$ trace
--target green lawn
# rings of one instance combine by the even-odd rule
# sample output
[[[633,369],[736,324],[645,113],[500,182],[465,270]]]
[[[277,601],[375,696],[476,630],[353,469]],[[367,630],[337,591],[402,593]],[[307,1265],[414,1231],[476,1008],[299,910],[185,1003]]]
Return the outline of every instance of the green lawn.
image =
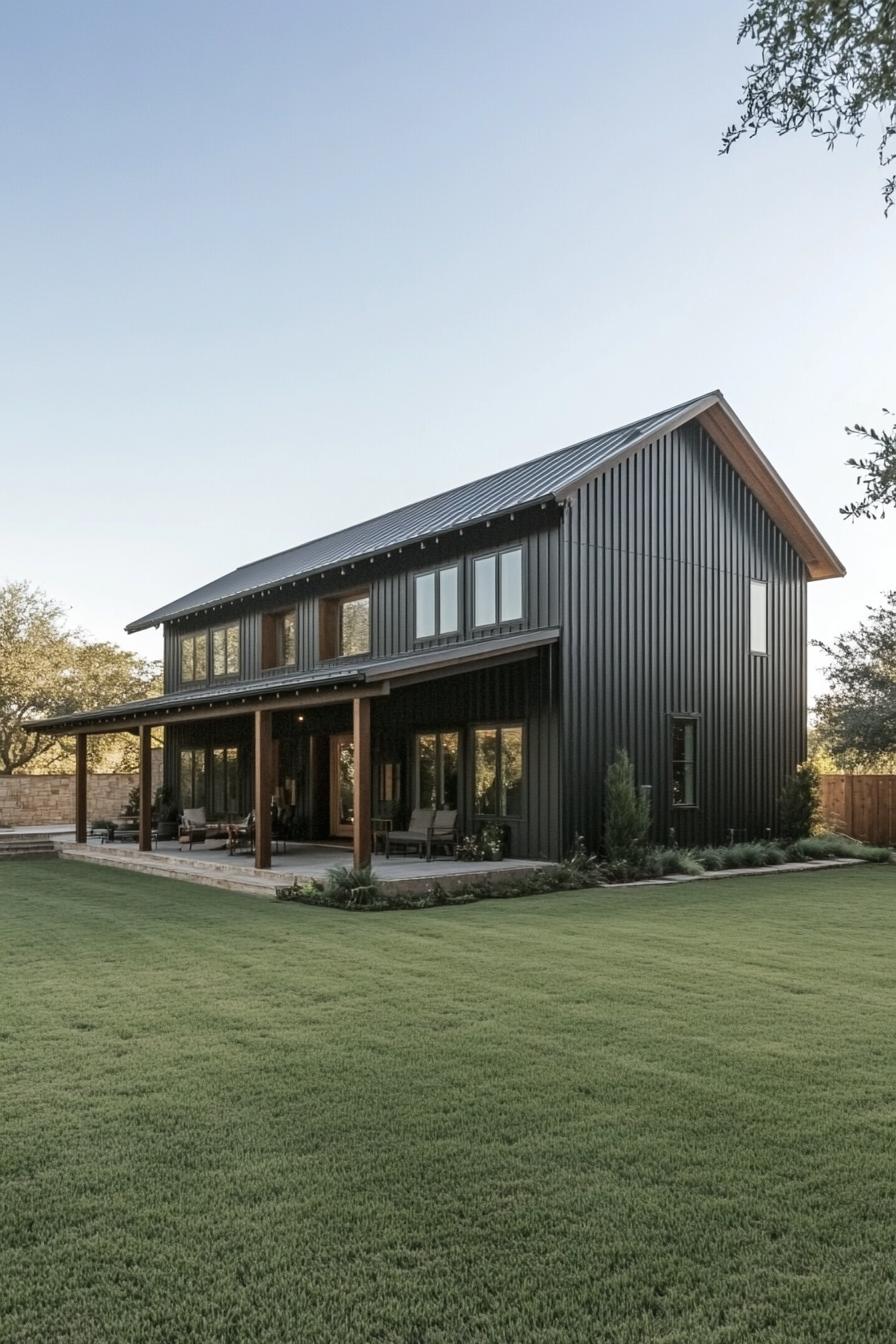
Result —
[[[896,869],[875,867],[503,901],[410,913],[347,915],[62,862],[2,862],[0,880],[0,1340],[17,1344],[245,1341],[257,1344],[628,1342],[889,1341],[896,1331],[896,969]]]

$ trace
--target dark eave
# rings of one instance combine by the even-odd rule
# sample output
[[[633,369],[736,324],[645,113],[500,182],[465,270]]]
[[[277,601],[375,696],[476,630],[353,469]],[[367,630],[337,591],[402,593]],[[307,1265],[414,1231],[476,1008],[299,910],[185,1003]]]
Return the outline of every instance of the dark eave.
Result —
[[[157,727],[178,722],[246,713],[260,708],[289,709],[350,700],[354,697],[389,694],[391,684],[460,672],[497,662],[518,660],[559,639],[559,629],[551,628],[429,648],[395,658],[353,661],[310,673],[280,672],[250,681],[176,692],[149,699],[25,723],[26,730],[56,735],[126,731],[145,725]]]

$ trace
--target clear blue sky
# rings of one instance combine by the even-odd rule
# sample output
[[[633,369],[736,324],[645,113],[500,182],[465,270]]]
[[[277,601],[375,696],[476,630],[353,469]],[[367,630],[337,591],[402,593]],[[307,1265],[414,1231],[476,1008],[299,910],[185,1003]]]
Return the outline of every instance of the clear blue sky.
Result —
[[[812,634],[831,636],[893,582],[893,523],[845,525],[836,510],[853,493],[844,423],[879,417],[896,393],[892,323],[895,220],[884,222],[872,145],[827,152],[811,139],[762,137],[719,159],[719,133],[734,116],[746,52],[734,44],[744,0],[633,3],[431,3],[56,3],[7,5],[0,40],[0,441],[2,512],[1,578],[27,578],[49,590],[89,632],[156,655],[160,634],[124,637],[124,622],[238,564],[719,386],[848,565],[848,579],[811,586]]]

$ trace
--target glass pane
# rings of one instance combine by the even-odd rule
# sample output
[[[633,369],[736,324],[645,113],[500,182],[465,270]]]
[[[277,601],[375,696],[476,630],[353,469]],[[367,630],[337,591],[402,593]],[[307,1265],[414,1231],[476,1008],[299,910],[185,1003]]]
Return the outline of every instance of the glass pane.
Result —
[[[416,638],[432,637],[435,633],[435,573],[431,572],[416,576],[415,588]]]
[[[673,784],[672,797],[674,805],[683,806],[693,806],[695,802],[695,764],[683,761],[673,763]]]
[[[767,653],[767,586],[765,582],[751,581],[750,588],[750,652],[763,654]]]
[[[474,594],[475,624],[478,626],[494,624],[496,619],[496,557],[494,555],[476,559],[474,569]]]
[[[340,652],[344,655],[360,654],[369,651],[369,598],[364,596],[343,601],[340,608]]]
[[[204,632],[194,637],[194,677],[198,680],[205,680],[207,676],[207,636]]]
[[[522,619],[522,553],[521,548],[501,553],[501,622]]]
[[[218,677],[225,675],[226,671],[226,649],[225,632],[222,628],[213,632],[213,676]]]
[[[352,743],[341,743],[339,747],[338,760],[338,774],[339,820],[341,824],[352,824],[354,816],[354,748]]]
[[[193,804],[193,755],[191,751],[181,750],[179,764],[179,795],[181,808],[191,808]]]
[[[235,816],[239,811],[239,785],[238,748],[227,748],[227,762],[225,800],[225,810],[229,816]]]
[[[493,729],[476,729],[474,735],[474,809],[478,814],[495,815],[497,811],[497,731]]]
[[[458,569],[456,565],[440,571],[439,580],[439,627],[440,633],[452,633],[458,630]]]
[[[226,628],[226,675],[238,675],[239,671],[239,625],[233,625]]]
[[[278,646],[277,653],[278,665],[295,664],[297,656],[296,623],[296,617],[294,613],[285,613],[281,618],[278,633]]]
[[[193,806],[198,807],[206,806],[206,758],[204,749],[198,749],[193,752]]]
[[[417,736],[417,806],[435,808],[438,802],[436,794],[436,734],[422,734]]]
[[[194,643],[192,637],[182,637],[180,650],[181,654],[181,680],[185,682],[194,680],[193,665],[193,661]]]
[[[522,759],[523,743],[523,733],[521,727],[510,727],[501,729],[500,739],[501,745],[501,791],[500,814],[504,816],[521,816],[523,763]]]
[[[225,749],[217,748],[212,751],[211,800],[211,813],[213,817],[221,817],[225,811]]]
[[[439,805],[448,808],[455,809],[458,805],[458,772],[459,736],[457,732],[440,734],[441,756],[441,783]]]

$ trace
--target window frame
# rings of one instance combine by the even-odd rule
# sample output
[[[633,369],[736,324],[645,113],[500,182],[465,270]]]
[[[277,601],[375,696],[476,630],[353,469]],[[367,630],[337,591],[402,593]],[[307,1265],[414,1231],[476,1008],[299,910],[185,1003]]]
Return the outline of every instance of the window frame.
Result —
[[[178,752],[177,797],[181,813],[187,808],[192,809],[207,806],[208,790],[208,750],[206,746],[198,747],[180,747]],[[190,756],[192,760],[190,771],[191,781],[191,799],[188,803],[183,796],[184,756]],[[202,781],[202,801],[196,802],[196,780],[197,776],[196,763],[198,758],[202,759],[201,773]]]
[[[699,754],[701,715],[694,713],[674,712],[669,714],[669,803],[674,812],[700,810],[700,787],[701,779]],[[674,754],[674,737],[675,727],[679,724],[690,725],[693,729],[693,758],[691,763],[693,767],[693,801],[676,802],[674,797],[675,779],[675,768],[678,761]],[[680,763],[685,765],[690,764],[685,756]]]
[[[417,571],[412,575],[413,599],[414,642],[421,643],[437,639],[448,639],[459,636],[461,623],[460,587],[461,581],[461,562],[456,560],[448,563]],[[418,627],[419,602],[418,597],[418,581],[431,577],[433,584],[433,632],[428,634],[420,634]],[[453,627],[449,629],[442,629],[442,577],[452,571],[454,572],[455,594],[455,619]]]
[[[209,759],[207,763],[207,814],[210,819],[220,817],[230,820],[240,816],[242,811],[241,788],[241,756],[239,744],[226,743],[213,745],[209,749]],[[226,804],[228,791],[228,778],[232,770],[235,778],[234,800],[236,805],[234,809],[219,808],[216,796],[216,782],[215,759],[218,754],[223,754],[223,773],[222,777],[224,797],[222,801]]]
[[[525,815],[526,803],[526,784],[527,736],[525,720],[510,720],[497,722],[481,722],[471,725],[472,813],[474,818],[489,821],[521,822]],[[476,735],[481,732],[496,732],[496,769],[495,778],[496,800],[499,805],[506,790],[503,779],[503,732],[507,730],[519,730],[521,749],[520,782],[519,788],[520,796],[519,811],[511,813],[505,811],[485,812],[478,809],[477,805],[475,772],[477,748]]]
[[[748,600],[748,644],[751,657],[767,657],[769,644],[768,625],[769,606],[768,601],[768,590],[769,586],[767,580],[756,579],[751,577],[749,581]],[[763,641],[764,647],[760,648],[754,646],[754,595],[761,592],[762,596],[763,608]]]
[[[525,567],[525,545],[520,541],[472,557],[472,578],[473,630],[493,629],[502,626],[525,625],[526,617]],[[520,589],[519,616],[504,617],[503,573],[504,557],[512,553],[519,553]],[[476,578],[478,564],[491,560],[494,564],[494,620],[478,621]]]
[[[207,628],[179,634],[178,639],[178,672],[180,685],[194,685],[208,681],[209,675],[209,632]],[[200,639],[204,640],[204,653],[205,671],[200,675],[196,675],[196,642]],[[191,643],[193,647],[191,663],[193,675],[185,678],[183,671],[184,661],[184,649],[187,643]]]
[[[241,622],[237,620],[215,626],[210,629],[211,661],[211,677],[213,681],[218,682],[240,678],[242,645],[241,632]],[[221,633],[224,637],[224,671],[219,673],[215,669],[215,637]],[[230,671],[228,667],[229,657],[229,648],[227,635],[230,630],[236,630],[236,671]]]

